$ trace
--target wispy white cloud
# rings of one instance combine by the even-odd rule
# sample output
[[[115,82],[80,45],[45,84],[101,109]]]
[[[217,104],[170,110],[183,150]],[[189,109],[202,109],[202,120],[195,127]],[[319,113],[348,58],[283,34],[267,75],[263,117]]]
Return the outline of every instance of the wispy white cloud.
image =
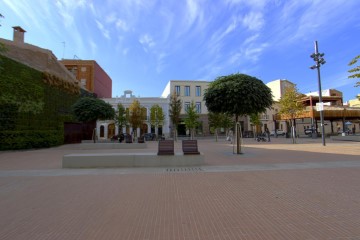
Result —
[[[322,1],[316,0],[308,0],[304,1],[286,1],[280,10],[279,8],[279,16],[278,21],[274,27],[274,31],[277,32],[276,36],[283,42],[294,42],[298,40],[302,40],[313,39],[317,36],[324,36],[328,35],[347,24],[347,22],[353,20],[353,15],[349,14],[358,3],[355,1],[332,1],[331,4],[326,4]]]
[[[92,39],[88,41],[90,42],[89,43],[91,51],[93,56],[95,56],[97,51],[97,45]]]
[[[117,19],[116,21],[116,25],[117,29],[120,29],[124,31],[128,31],[129,29],[128,25],[127,24],[124,20],[120,19]]]
[[[83,0],[74,1],[72,0],[56,0],[55,3],[56,6],[58,10],[58,14],[63,17],[63,24],[67,27],[69,27],[74,24],[74,19],[75,13],[78,9],[79,8],[83,9],[87,7],[88,6],[92,6],[91,2],[89,0],[89,5],[87,5],[87,1]]]
[[[168,55],[164,52],[163,52],[157,55],[157,64],[156,69],[157,73],[161,73],[164,69],[166,64],[165,59],[167,56]]]
[[[148,34],[142,34],[144,35],[140,36],[139,41],[143,47],[146,52],[151,48],[153,48],[156,44],[152,37]]]
[[[199,10],[199,7],[197,1],[191,0],[186,0],[187,12],[186,20],[188,25],[189,26],[190,26],[194,23],[198,16],[200,8]]]
[[[220,52],[225,43],[225,39],[226,39],[228,35],[235,31],[238,25],[238,21],[236,17],[233,17],[231,23],[227,25],[223,26],[212,34],[210,39],[208,42],[208,49],[209,53],[216,54]]]
[[[244,5],[253,8],[262,8],[269,2],[271,1],[267,0],[250,0],[252,1],[246,0],[225,0],[228,4],[235,5]]]
[[[108,23],[114,23],[117,19],[116,13],[114,12],[110,12],[105,18],[105,22]]]
[[[342,73],[340,74],[336,74],[332,76],[323,78],[322,81],[323,89],[327,89],[332,88],[334,89],[349,85],[353,84],[354,86],[356,81],[354,79],[348,78],[348,74],[346,73]]]
[[[247,45],[250,44],[254,42],[259,38],[260,34],[256,33],[258,34],[255,34],[245,39],[245,42],[244,40],[243,45]]]
[[[190,0],[186,0],[186,5],[184,9],[183,10],[183,15],[181,15],[177,16],[178,19],[182,19],[183,20],[179,26],[178,27],[177,36],[189,35],[195,32],[197,32],[192,30],[196,29],[197,31],[203,30],[204,26],[204,9],[202,5],[201,6],[202,1]],[[191,31],[189,34],[190,29]]]
[[[22,22],[30,24],[33,26],[35,25],[38,29],[40,29],[42,24],[39,22],[38,17],[40,13],[41,12],[39,12],[41,8],[32,8],[30,2],[24,2],[8,0],[3,0],[4,4],[6,4],[16,15],[16,16],[22,20]],[[6,16],[6,13],[2,12],[2,14]]]
[[[268,44],[267,43],[263,43],[259,45],[254,45],[252,44],[248,47],[243,50],[243,54],[245,58],[254,62],[258,61],[260,56],[261,56],[262,52],[268,47]]]
[[[107,30],[101,22],[97,20],[95,20],[98,28],[102,33],[105,38],[110,39],[110,35],[109,30]]]
[[[227,65],[232,65],[234,64],[239,65],[250,62],[255,63],[259,61],[261,56],[266,49],[270,45],[266,43],[250,43],[248,42],[247,44],[243,44],[241,49],[238,51],[233,52],[228,58],[227,63]]]
[[[242,24],[247,28],[254,31],[261,30],[265,22],[263,16],[264,15],[260,12],[249,12],[242,20]]]

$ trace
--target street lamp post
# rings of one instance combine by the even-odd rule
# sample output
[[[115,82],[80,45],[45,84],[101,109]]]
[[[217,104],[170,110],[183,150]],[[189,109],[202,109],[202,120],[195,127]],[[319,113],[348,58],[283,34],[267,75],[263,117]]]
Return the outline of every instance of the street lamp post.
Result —
[[[325,146],[326,144],[325,145],[324,119],[323,108],[322,93],[321,86],[320,69],[321,65],[325,64],[326,62],[323,57],[324,55],[324,53],[319,53],[318,50],[318,44],[316,40],[315,43],[315,53],[313,53],[310,57],[314,60],[316,64],[310,67],[312,69],[317,69],[318,77],[319,98],[319,104],[320,116],[322,136],[322,145]]]

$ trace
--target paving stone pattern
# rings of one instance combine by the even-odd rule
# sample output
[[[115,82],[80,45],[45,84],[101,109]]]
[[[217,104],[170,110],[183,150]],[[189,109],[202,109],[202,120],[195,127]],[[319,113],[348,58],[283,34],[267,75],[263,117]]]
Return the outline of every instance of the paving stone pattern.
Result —
[[[331,142],[326,147],[322,147],[320,141],[306,139],[293,146],[288,139],[280,138],[268,143],[258,144],[249,139],[245,142],[244,155],[231,155],[232,145],[223,141],[217,143],[212,140],[199,140],[199,150],[205,154],[206,165],[196,168],[146,168],[124,169],[83,169],[75,170],[61,169],[61,156],[75,151],[64,147],[28,151],[0,152],[0,240],[35,239],[80,239],[171,240],[274,239],[310,239],[360,239],[360,143]],[[156,145],[149,142],[149,149],[136,151],[156,151]]]

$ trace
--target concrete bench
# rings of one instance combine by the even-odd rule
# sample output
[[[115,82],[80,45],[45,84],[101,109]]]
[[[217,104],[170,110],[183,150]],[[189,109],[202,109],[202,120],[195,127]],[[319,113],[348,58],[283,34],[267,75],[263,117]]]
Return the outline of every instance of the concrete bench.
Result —
[[[201,153],[198,151],[198,147],[197,140],[182,140],[182,149],[184,154],[187,155],[196,155]]]
[[[122,167],[174,167],[195,166],[199,166],[204,164],[204,154],[194,155],[185,155],[181,153],[177,153],[173,155],[158,155],[155,153],[95,153],[93,154],[72,154],[64,155],[62,161],[62,168],[99,168]]]
[[[160,140],[158,143],[158,155],[174,155],[174,141],[172,140]]]
[[[70,144],[64,145],[65,148],[70,149],[90,150],[101,149],[145,149],[147,148],[147,144],[145,143],[134,143],[130,144],[114,142],[105,143],[101,142],[102,143],[88,143],[74,144]]]

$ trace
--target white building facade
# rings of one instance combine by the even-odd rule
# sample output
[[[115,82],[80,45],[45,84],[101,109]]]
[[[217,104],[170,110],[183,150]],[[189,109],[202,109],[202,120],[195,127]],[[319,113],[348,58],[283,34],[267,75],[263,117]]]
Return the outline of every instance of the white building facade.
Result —
[[[115,135],[119,133],[126,133],[131,134],[135,131],[137,132],[137,136],[140,136],[145,133],[149,133],[153,132],[157,134],[164,135],[165,137],[169,137],[169,99],[160,97],[136,97],[133,95],[131,90],[126,90],[121,97],[113,98],[103,98],[104,101],[112,105],[116,112],[118,104],[122,104],[125,109],[129,108],[132,103],[137,99],[142,107],[146,108],[146,119],[142,128],[134,129],[130,126],[124,127],[120,131],[114,120],[98,120],[96,125],[96,129],[98,138],[102,140],[107,139],[111,139]],[[164,121],[162,126],[159,126],[159,129],[155,129],[150,123],[150,110],[152,106],[157,104],[162,108],[164,115]]]

